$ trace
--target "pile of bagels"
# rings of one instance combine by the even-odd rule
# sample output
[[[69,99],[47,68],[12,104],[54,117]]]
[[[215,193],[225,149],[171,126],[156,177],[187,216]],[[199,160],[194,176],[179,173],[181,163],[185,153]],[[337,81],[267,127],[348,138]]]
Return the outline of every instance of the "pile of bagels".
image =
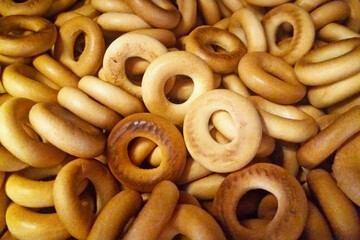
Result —
[[[42,0],[13,1],[2,0],[0,7],[0,240],[169,240],[173,239],[214,240],[315,240],[360,240],[360,2],[355,0]]]

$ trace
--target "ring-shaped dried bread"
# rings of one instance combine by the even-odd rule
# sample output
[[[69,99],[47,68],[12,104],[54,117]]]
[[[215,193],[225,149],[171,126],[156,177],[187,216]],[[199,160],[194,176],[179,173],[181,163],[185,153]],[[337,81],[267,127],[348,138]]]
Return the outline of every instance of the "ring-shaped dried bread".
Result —
[[[50,49],[54,44],[56,40],[57,36],[57,31],[55,25],[47,19],[41,17],[35,16],[13,15],[9,16],[3,17],[0,20],[0,54],[12,57],[28,57],[43,53]],[[30,34],[23,34],[28,31],[30,31]]]
[[[277,239],[297,239],[301,234],[305,226],[308,212],[308,208],[306,196],[302,187],[295,177],[291,175],[288,171],[276,165],[267,163],[258,163],[228,175],[221,185],[215,197],[213,205],[215,209],[216,216],[223,228],[225,232],[235,239],[272,239],[275,235]],[[240,200],[247,192],[254,189],[262,189],[274,194],[278,201],[278,209],[273,219],[265,226],[259,229],[249,229],[242,225],[237,218],[237,207]]]
[[[32,60],[32,57],[12,57],[1,54],[0,55],[0,65],[2,66],[6,66],[15,63],[19,63],[30,64]]]
[[[205,240],[225,240],[226,238],[221,228],[214,218],[200,207],[188,204],[178,204],[170,220],[160,234],[157,239],[160,240],[169,240],[173,239],[176,235],[180,234],[190,239]]]
[[[197,7],[203,18],[205,23],[209,25],[212,25],[219,21],[222,18],[218,3],[217,2],[216,0],[198,0],[197,3]]]
[[[150,25],[137,15],[133,13],[119,12],[109,12],[101,14],[96,21],[97,23],[103,30],[117,32],[128,32],[139,29],[151,29],[151,25]]]
[[[163,54],[153,61],[146,70],[142,82],[142,96],[145,105],[150,112],[165,117],[177,125],[182,125],[186,113],[197,98],[206,92],[215,88],[215,82],[213,73],[206,63],[199,57],[191,53],[184,51],[176,51]],[[184,75],[191,78],[194,84],[192,93],[188,99],[183,103],[178,103],[180,104],[170,102],[164,92],[165,85],[169,78],[176,76],[177,75]]]
[[[79,81],[79,79],[76,75],[63,65],[54,59],[48,54],[43,54],[38,56],[33,59],[33,64],[35,68],[45,76],[55,83],[57,85],[61,87],[69,86],[76,87]]]
[[[304,230],[301,236],[301,239],[313,239],[332,240],[333,238],[332,233],[330,228],[326,219],[316,205],[310,201],[308,201],[309,205],[308,203],[309,210],[307,222]]]
[[[333,22],[340,22],[348,18],[348,17],[350,13],[350,9],[347,3],[343,1],[335,0],[334,1],[330,1],[324,4],[313,10],[310,14],[311,18],[313,19],[314,25],[316,30],[321,28],[326,25]]]
[[[51,181],[44,181],[32,179],[22,176],[16,173],[12,173],[8,178],[6,182],[5,189],[8,196],[12,201],[24,207],[35,208],[39,208],[50,207],[54,206],[53,203],[53,187],[54,181],[50,180]]]
[[[352,38],[350,39],[346,39],[330,43],[329,44],[319,48],[311,50],[307,53],[295,64],[294,71],[300,82],[306,85],[312,86],[328,84],[344,79],[360,72],[360,63],[356,60],[360,54],[360,38]]]
[[[40,213],[35,211],[35,210],[24,207],[15,203],[11,203],[7,209],[6,214],[6,220],[8,229],[11,234],[18,239],[41,240],[52,239],[57,240],[66,239],[72,236],[70,234],[66,229],[63,223],[59,218],[58,213]]]
[[[176,3],[181,16],[179,23],[177,24],[175,28],[171,29],[171,30],[175,35],[176,37],[180,37],[185,35],[189,33],[195,26],[197,21],[197,4],[195,1],[191,0],[177,0]]]
[[[73,113],[87,122],[99,128],[109,131],[123,118],[111,109],[99,103],[91,98],[85,93],[79,89],[75,87],[63,87],[59,92],[57,96],[58,102],[62,106],[66,108]]]
[[[171,218],[177,205],[179,198],[179,191],[177,187],[172,181],[165,180],[156,184],[151,193],[149,198],[146,203],[142,208],[131,225],[128,230],[123,237],[122,240],[131,240],[135,239],[152,240],[157,240],[159,235],[163,228],[164,228]]]
[[[359,18],[360,12],[360,5],[359,1],[355,0],[346,0],[345,2],[347,3],[350,8],[350,15],[347,19],[346,22],[346,26],[353,30],[353,31],[358,32],[360,31],[360,16]]]
[[[53,2],[53,0],[30,0],[23,2],[19,2],[11,0],[4,0],[0,2],[0,13],[2,16],[15,15],[39,15],[39,16],[45,13],[50,7]]]
[[[186,164],[182,173],[179,179],[176,181],[177,185],[181,185],[186,184],[204,177],[210,175],[212,172],[201,165],[192,158],[190,157],[188,157],[186,161]]]
[[[59,61],[67,67],[79,77],[82,77],[86,75],[94,75],[98,70],[102,64],[102,60],[105,50],[105,43],[102,31],[95,21],[90,18],[83,16],[78,16],[67,21],[60,27],[58,37],[55,44],[54,53],[55,59]],[[74,57],[74,50],[76,41],[81,34],[84,34],[85,40],[85,46],[79,57]]]
[[[360,38],[360,34],[347,27],[337,23],[330,23],[328,24],[317,31],[317,36],[318,38],[327,42],[334,42],[350,38]]]
[[[212,128],[210,133],[216,141],[221,142],[227,143],[234,138],[234,135],[236,135],[236,131],[233,126],[234,126],[233,121],[229,113],[225,111],[217,111],[211,115],[211,122],[214,128]],[[260,145],[256,154],[256,157],[264,157],[270,155],[273,151],[275,147],[275,138],[270,137],[263,133],[261,140]]]
[[[87,94],[87,95],[125,117],[134,113],[145,112],[145,107],[142,101],[122,89],[100,79],[93,76],[86,76],[81,78],[78,84],[78,88]]]
[[[59,13],[67,9],[71,6],[77,1],[75,0],[53,0],[53,2],[51,5],[51,6],[45,14],[46,17],[50,17],[54,16]]]
[[[216,89],[205,93],[196,99],[185,116],[183,129],[184,139],[188,150],[193,159],[198,162],[206,168],[214,172],[231,172],[240,169],[250,162],[256,154],[261,141],[262,133],[262,128],[259,116],[255,108],[249,100],[237,93],[223,89]],[[211,115],[219,110],[223,110],[229,113],[233,119],[236,136],[227,144],[222,144],[215,141],[211,136],[209,132],[209,122]]]
[[[247,8],[242,8],[232,14],[229,22],[228,31],[233,33],[240,38],[247,48],[247,52],[251,52],[255,51],[266,52],[267,50],[267,41],[265,35],[264,29],[259,18],[257,16],[255,12]]]
[[[0,132],[1,144],[11,153],[20,160],[31,166],[38,167],[48,167],[53,166],[61,162],[67,154],[65,153],[49,143],[41,141],[33,130],[29,120],[29,115],[30,109],[34,106],[35,102],[24,98],[13,98],[4,103],[0,108]]]
[[[178,179],[184,168],[186,160],[186,152],[184,140],[180,132],[169,120],[157,115],[149,113],[136,113],[122,119],[113,129],[110,133],[107,144],[107,157],[109,167],[113,174],[123,185],[141,192],[150,192],[156,184],[164,180],[174,181]],[[128,146],[131,141],[138,137],[144,137],[149,139],[156,143],[160,148],[163,156],[161,163],[158,167],[150,169],[143,169],[134,164],[129,157],[128,150]]]
[[[0,188],[0,230],[3,234],[7,227],[6,218],[6,213],[8,206],[11,202],[11,201],[8,197],[5,191],[5,188],[3,183],[2,186]],[[2,237],[1,239],[3,240]]]
[[[314,168],[322,162],[328,157],[346,141],[360,131],[360,106],[355,106],[346,112],[342,114],[336,119],[327,127],[314,136],[301,146],[298,151],[297,154],[298,161],[300,165],[308,169]]]
[[[332,106],[345,100],[359,93],[360,93],[360,86],[359,81],[360,75],[360,71],[354,75],[332,83],[316,86],[308,88],[307,97],[310,104],[318,108],[324,108]]]
[[[185,47],[186,51],[190,52],[197,55],[205,61],[215,73],[219,73],[222,74],[236,72],[239,61],[241,58],[247,51],[246,47],[238,37],[232,33],[222,29],[216,27],[210,26],[199,26],[190,32],[186,38]],[[216,51],[213,47],[220,47],[225,51]]]
[[[305,54],[312,48],[315,37],[315,29],[314,24],[308,12],[295,4],[291,3],[286,3],[271,9],[271,10],[266,13],[262,19],[262,21],[267,39],[268,47],[268,51],[275,56],[281,57],[290,64],[293,65]],[[289,43],[286,43],[287,47],[277,45],[277,34],[279,27],[284,23],[290,23],[293,27],[293,35],[291,38]]]
[[[127,59],[134,57],[140,57],[150,62],[154,61],[158,57],[162,55],[167,52],[167,48],[159,41],[149,36],[141,34],[132,33],[128,33],[121,36],[112,42],[106,50],[103,60],[103,65],[105,77],[108,82],[120,87],[131,94],[141,99],[142,97],[142,87],[138,86],[131,82],[127,76],[125,69],[125,63]]]
[[[263,98],[259,96],[253,96],[247,97],[253,104],[257,109],[261,119],[262,124],[262,128],[265,134],[276,139],[292,142],[298,143],[303,142],[314,136],[318,131],[318,126],[315,120],[311,116],[291,105],[282,105],[274,103]]]
[[[155,0],[157,1],[149,0],[124,0],[127,4],[133,11],[135,13],[142,18],[148,23],[153,26],[157,28],[171,29],[177,26],[180,20],[180,14],[178,10],[172,2],[168,0]]]
[[[300,166],[297,160],[297,156],[298,144],[284,141],[278,141],[277,140],[275,149],[273,153],[270,157],[274,163],[279,165],[290,172],[293,176],[297,176],[299,172]]]
[[[238,93],[246,97],[250,96],[249,90],[244,83],[240,79],[238,74],[226,74],[228,75],[223,75],[221,81],[221,86],[226,89],[228,89]]]
[[[213,173],[207,176],[206,176],[182,186],[182,189],[199,200],[213,200],[216,193],[220,185],[225,178],[226,175],[223,174]]]
[[[31,109],[29,115],[30,123],[38,134],[49,142],[65,152],[77,157],[90,158],[97,157],[104,152],[106,143],[106,138],[102,130],[95,127],[77,116],[57,103],[47,103],[41,102],[34,105]]]
[[[100,15],[100,12],[95,9],[91,2],[91,0],[87,0],[85,1],[79,2],[75,4],[71,7],[69,12],[73,12],[78,13],[83,16],[93,19],[94,19]]]
[[[301,100],[306,95],[306,87],[298,81],[292,66],[290,65],[280,57],[276,57],[268,53],[262,52],[249,52],[243,56],[238,65],[238,71],[241,81],[251,90],[269,101],[280,104],[293,104]]]
[[[356,188],[356,187],[360,181],[360,167],[359,163],[360,149],[360,132],[357,135],[350,139],[341,146],[336,152],[333,165],[332,164],[333,175],[337,183],[340,188],[356,205],[360,206],[360,195]]]
[[[84,159],[78,158],[65,165],[59,172],[55,179],[53,193],[55,209],[61,221],[72,236],[79,239],[86,239],[95,220],[96,216],[111,198],[118,192],[119,188],[117,181],[112,175],[107,167],[98,161],[93,159]],[[85,180],[89,180],[94,186],[96,194],[96,212],[94,213],[88,208],[82,205],[78,197],[79,189],[79,184]]]
[[[97,216],[95,221],[87,238],[89,240],[100,240],[98,239],[114,240],[120,233],[126,225],[131,218],[137,215],[141,208],[143,204],[143,200],[140,194],[133,190],[129,189],[125,189],[114,196],[109,201],[103,208]]]
[[[290,1],[288,0],[247,0],[245,1],[251,4],[256,6],[269,7],[275,7],[279,5],[285,4],[286,3]]]
[[[338,186],[335,180],[331,175],[331,174],[322,169],[313,169],[307,175],[307,183],[310,190],[319,205],[327,220],[336,239],[345,239],[354,240],[360,238],[360,219],[354,204],[350,200]]]
[[[154,38],[158,40],[162,43],[168,48],[175,47],[177,40],[175,35],[172,31],[167,29],[150,28],[147,28],[143,29],[139,29],[131,31],[133,33],[135,33],[147,35]]]
[[[20,63],[15,63],[5,67],[2,76],[2,82],[7,92],[11,95],[15,97],[27,98],[35,102],[57,102],[58,87],[42,74],[34,68],[28,65]]]
[[[342,101],[341,102],[327,108],[326,110],[327,110],[329,114],[339,114],[343,113],[347,111],[353,107],[357,105],[360,105],[360,93],[359,93],[355,95]]]
[[[310,12],[316,8],[327,2],[332,1],[330,0],[296,0],[294,3],[299,6],[306,10],[306,11]]]
[[[91,0],[91,4],[92,4],[94,8],[101,12],[117,12],[132,13],[132,9],[126,4],[124,0],[105,0],[107,1],[99,0]]]
[[[7,150],[4,146],[0,145],[0,171],[9,172],[13,172],[21,170],[28,167],[29,165],[22,161],[17,158]]]

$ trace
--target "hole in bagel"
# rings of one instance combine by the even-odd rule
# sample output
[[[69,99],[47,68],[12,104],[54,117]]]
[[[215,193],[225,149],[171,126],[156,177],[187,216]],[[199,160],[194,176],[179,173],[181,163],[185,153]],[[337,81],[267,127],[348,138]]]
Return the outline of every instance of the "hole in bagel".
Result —
[[[224,47],[219,45],[220,44],[214,43],[209,43],[211,44],[207,44],[208,49],[213,52],[222,53],[227,52],[227,51]]]
[[[187,237],[185,237],[187,236],[182,234],[178,234],[172,239],[175,240],[189,240],[189,238]]]
[[[140,57],[131,57],[125,60],[125,70],[127,78],[135,85],[137,86],[141,86],[141,82],[143,77],[143,75],[145,72],[150,63],[146,60]]]
[[[260,228],[265,225],[272,220],[275,215],[277,211],[277,200],[274,195],[265,190],[261,189],[254,189],[249,191],[244,195],[241,198],[238,203],[237,210],[237,217],[240,223],[245,226],[251,228]]]
[[[79,59],[79,58],[83,52],[85,48],[85,35],[82,31],[77,37],[74,44],[74,50],[73,55],[74,53],[74,58],[77,62]]]
[[[137,137],[133,139],[129,143],[128,147],[128,151],[129,157],[133,164],[134,164],[140,168],[145,169],[152,169],[157,167],[161,164],[162,154],[160,149],[155,142],[150,139],[143,137]]]
[[[234,123],[232,118],[228,111],[222,110],[218,110],[213,113],[209,119],[209,123],[208,123],[210,134],[215,141],[221,144],[226,144],[230,142],[231,142],[234,137],[235,131]]]
[[[293,27],[290,23],[286,22],[284,22],[277,28],[276,33],[276,43],[280,48],[285,47],[286,47],[291,40],[293,35]]]
[[[14,3],[24,3],[28,1],[29,0],[13,0]]]
[[[181,104],[185,102],[186,102],[193,92],[194,85],[193,80],[189,77],[188,76],[179,74],[174,76],[167,80],[167,81],[164,88],[164,92],[166,96],[171,103],[177,104]]]

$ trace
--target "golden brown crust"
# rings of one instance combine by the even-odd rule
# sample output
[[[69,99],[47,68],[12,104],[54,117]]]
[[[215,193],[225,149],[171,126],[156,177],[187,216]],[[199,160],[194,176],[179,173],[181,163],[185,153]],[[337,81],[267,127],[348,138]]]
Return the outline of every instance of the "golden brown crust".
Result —
[[[127,117],[120,121],[113,129],[110,133],[107,144],[107,156],[110,169],[116,178],[123,184],[128,187],[141,191],[150,192],[155,185],[164,180],[176,181],[185,167],[186,155],[185,145],[180,132],[170,121],[160,116],[149,113],[137,113]],[[128,154],[128,144],[137,137],[144,137],[151,140],[161,147],[163,158],[159,167],[149,169],[142,169],[133,164]]]
[[[218,219],[226,232],[236,239],[270,239],[274,238],[289,239],[295,239],[299,237],[305,226],[307,217],[308,207],[305,193],[298,181],[292,175],[282,168],[272,164],[262,163],[258,163],[228,175],[220,187],[215,197],[214,202],[215,211]],[[250,190],[259,188],[266,190],[274,194],[278,200],[278,210],[275,216],[265,228],[253,230],[246,228],[238,221],[236,213],[237,203],[246,192]]]

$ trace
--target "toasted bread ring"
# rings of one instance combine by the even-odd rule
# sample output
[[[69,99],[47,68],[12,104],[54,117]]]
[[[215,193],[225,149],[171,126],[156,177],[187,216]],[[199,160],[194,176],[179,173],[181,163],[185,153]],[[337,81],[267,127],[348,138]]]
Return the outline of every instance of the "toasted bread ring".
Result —
[[[308,12],[302,8],[292,3],[286,3],[276,7],[272,9],[264,15],[262,21],[267,39],[268,45],[268,52],[276,56],[281,57],[287,62],[292,65],[293,65],[305,54],[312,48],[314,42],[315,36],[315,29],[314,24]],[[293,27],[293,37],[292,37],[288,47],[281,47],[276,44],[276,32],[280,25],[285,22],[290,23]]]
[[[105,44],[103,34],[99,26],[90,18],[83,16],[78,16],[67,21],[59,28],[59,35],[55,44],[54,54],[55,58],[67,67],[79,77],[82,77],[86,75],[92,75],[96,73],[100,67],[105,50]],[[85,46],[83,51],[79,57],[75,60],[74,53],[75,41],[82,32],[85,36]]]
[[[171,29],[175,27],[179,23],[180,19],[180,14],[178,10],[171,2],[172,1],[164,0],[151,1],[149,0],[124,0],[127,4],[133,11],[147,22],[153,26],[159,28]]]
[[[70,238],[71,236],[60,219],[57,213],[43,214],[45,213],[38,213],[30,209],[24,207],[15,203],[11,203],[7,209],[6,214],[6,220],[9,231],[12,235],[18,239],[27,239],[32,240],[39,239],[37,240],[56,239],[58,240]]]
[[[185,145],[181,134],[177,128],[168,120],[160,116],[149,113],[136,113],[122,119],[113,129],[110,133],[107,146],[107,152],[108,162],[110,169],[114,175],[121,183],[130,188],[144,192],[150,192],[155,185],[164,180],[176,181],[181,174],[185,165],[186,155]],[[144,137],[149,139],[156,143],[160,148],[162,153],[163,159],[158,167],[151,169],[142,169],[131,162],[128,153],[128,148],[129,142],[137,137]],[[141,178],[137,177],[141,174]]]
[[[335,120],[326,128],[321,131],[300,147],[297,153],[297,157],[300,165],[306,168],[310,169],[314,168],[322,162],[348,139],[360,131],[360,106],[355,106],[345,113],[341,115]],[[325,143],[327,147],[323,147]]]
[[[191,31],[187,37],[185,46],[187,51],[193,53],[197,55],[205,61],[215,73],[231,73],[236,71],[240,59],[247,51],[245,46],[240,39],[233,34],[225,30],[216,27],[210,26],[200,26]],[[208,45],[212,44],[217,45],[226,50],[224,51],[216,52]]]
[[[43,14],[49,9],[53,2],[53,0],[32,0],[24,2],[19,2],[21,3],[11,0],[5,0],[0,2],[0,14],[4,16],[13,15],[41,15]]]
[[[97,214],[118,191],[118,184],[106,166],[96,160],[83,159],[79,158],[70,162],[63,167],[58,174],[55,179],[53,192],[55,209],[61,221],[72,236],[81,239],[86,239],[91,229],[91,227],[95,219],[95,213],[92,212],[87,208],[83,206],[78,198],[78,184],[87,178],[93,184],[96,191],[96,208]]]
[[[250,166],[239,171],[229,174],[222,183],[215,197],[213,205],[215,209],[216,215],[226,233],[237,239],[268,239],[273,236],[277,236],[281,239],[297,239],[300,235],[305,227],[308,211],[307,200],[304,190],[294,176],[282,168],[273,164],[263,163],[259,163]],[[278,209],[274,217],[264,228],[258,229],[250,229],[243,226],[237,219],[237,209],[238,203],[242,196],[250,190],[259,188],[271,192],[278,200]]]
[[[50,49],[56,41],[57,35],[57,31],[55,25],[48,20],[44,18],[35,16],[13,15],[12,16],[8,16],[0,18],[0,54],[12,57],[28,57],[43,53]],[[14,36],[13,32],[19,29],[24,31],[27,30],[31,31],[31,34],[19,34]]]
[[[0,127],[1,143],[6,149],[20,160],[31,166],[40,167],[48,167],[53,166],[61,162],[67,154],[50,144],[40,141],[37,136],[32,136],[34,132],[27,129],[30,124],[28,116],[31,108],[34,106],[35,102],[22,98],[15,98],[9,100],[2,105],[0,109]]]
[[[301,100],[306,95],[306,87],[298,81],[292,66],[287,63],[283,59],[264,52],[249,52],[243,56],[239,63],[238,68],[239,76],[246,86],[259,95],[274,103],[283,104],[293,104]]]
[[[307,176],[307,181],[309,188],[314,196],[318,202],[334,234],[337,239],[360,239],[360,219],[355,207],[350,200],[342,191],[337,185],[335,180],[329,173],[322,169],[314,169],[309,172]]]
[[[38,134],[40,135],[63,151],[77,157],[91,158],[99,156],[104,152],[106,140],[104,133],[99,129],[93,126],[75,115],[57,103],[48,104],[41,102],[32,107],[29,114],[29,118],[32,125]]]

